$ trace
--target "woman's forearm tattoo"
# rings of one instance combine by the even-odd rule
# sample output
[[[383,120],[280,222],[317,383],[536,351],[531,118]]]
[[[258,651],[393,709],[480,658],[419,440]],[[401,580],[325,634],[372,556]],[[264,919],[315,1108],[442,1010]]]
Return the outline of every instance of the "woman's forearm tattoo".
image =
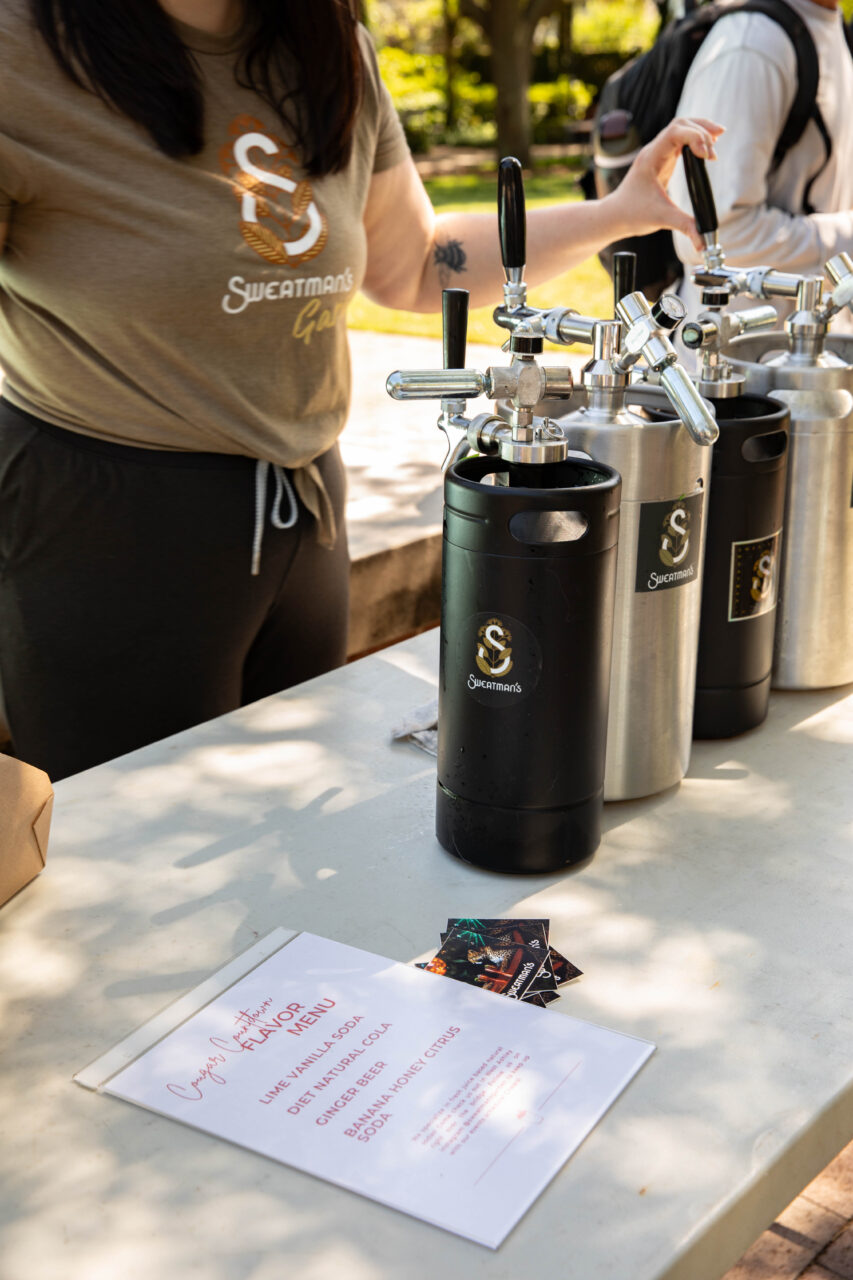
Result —
[[[434,261],[442,288],[447,287],[452,275],[465,272],[467,258],[461,241],[453,239],[437,244],[434,251]]]

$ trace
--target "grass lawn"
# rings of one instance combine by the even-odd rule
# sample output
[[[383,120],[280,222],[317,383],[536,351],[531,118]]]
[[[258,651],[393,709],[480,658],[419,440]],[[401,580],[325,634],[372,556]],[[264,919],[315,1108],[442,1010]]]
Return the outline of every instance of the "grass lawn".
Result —
[[[557,278],[549,284],[530,291],[528,302],[535,307],[570,306],[584,314],[602,317],[609,315],[612,308],[612,284],[597,259],[593,258]],[[427,180],[425,184],[435,208],[440,211],[461,211],[494,212],[497,238],[496,177],[485,178],[477,175],[461,175]],[[392,310],[375,305],[359,293],[349,308],[348,325],[354,329],[440,338],[441,334],[441,315],[424,315]],[[528,208],[581,198],[571,175],[566,173],[551,173],[546,170],[525,179],[525,199]],[[469,317],[468,340],[493,345],[507,336],[492,322],[492,306],[472,310]],[[495,281],[496,302],[500,300],[502,276]]]

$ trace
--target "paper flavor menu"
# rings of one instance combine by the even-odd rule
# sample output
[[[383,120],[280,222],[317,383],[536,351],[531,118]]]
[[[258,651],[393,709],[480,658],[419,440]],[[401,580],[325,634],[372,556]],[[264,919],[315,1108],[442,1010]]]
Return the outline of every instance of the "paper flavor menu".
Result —
[[[650,1043],[463,984],[304,932],[291,938],[224,989],[213,980],[125,1043],[75,1078],[83,1083],[255,1151],[494,1249],[499,1245],[654,1050]],[[229,982],[240,969],[239,960],[222,973]],[[164,1034],[163,1016],[181,1023]]]

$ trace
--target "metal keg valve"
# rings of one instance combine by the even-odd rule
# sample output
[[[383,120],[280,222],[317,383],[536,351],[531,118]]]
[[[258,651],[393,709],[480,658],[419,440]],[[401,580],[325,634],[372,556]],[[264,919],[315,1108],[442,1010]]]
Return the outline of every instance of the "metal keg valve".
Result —
[[[634,291],[636,255],[618,254],[614,266],[615,320],[599,321],[566,307],[536,309],[528,306],[523,277],[526,236],[524,228],[525,210],[522,173],[519,161],[508,157],[501,162],[498,187],[498,207],[501,253],[507,281],[504,287],[504,304],[496,309],[492,318],[514,336],[534,335],[564,346],[579,342],[593,347],[593,358],[584,369],[583,380],[591,406],[599,405],[607,412],[628,388],[630,368],[642,357],[647,367],[647,376],[660,381],[690,434],[700,443],[712,443],[719,433],[713,416],[679,364],[669,337],[684,317],[686,310],[678,298],[666,294],[651,308],[643,294]]]
[[[534,415],[535,406],[545,398],[570,398],[573,388],[572,372],[566,366],[548,367],[536,362],[543,349],[543,313],[527,308],[524,275],[526,252],[526,219],[522,169],[518,160],[509,156],[501,161],[498,174],[498,225],[501,255],[505,273],[504,304],[494,313],[511,333],[504,347],[513,353],[509,367],[491,367],[484,372],[464,369],[468,296],[465,290],[443,291],[444,371],[396,371],[386,381],[387,392],[395,399],[441,398],[442,410],[438,425],[449,437],[454,429],[462,433],[445,458],[445,469],[470,451],[493,454],[515,463],[543,463],[564,460],[569,448],[560,428],[548,419]],[[464,412],[466,400],[482,395],[511,404],[510,420],[487,413],[469,419]]]
[[[579,342],[593,347],[593,357],[583,372],[591,406],[597,397],[604,403],[624,396],[632,367],[643,358],[648,378],[659,381],[693,439],[707,445],[717,438],[718,428],[711,412],[679,364],[670,337],[685,315],[684,305],[672,295],[664,295],[652,308],[642,294],[632,290],[616,300],[616,318],[602,322],[567,308],[536,309],[528,306],[524,272],[526,252],[526,218],[521,164],[510,156],[501,161],[498,177],[498,218],[500,249],[505,273],[504,302],[494,312],[495,322],[510,333],[504,348],[513,352],[509,367],[490,367],[484,372],[464,368],[468,296],[465,290],[445,290],[443,297],[444,370],[398,370],[387,378],[386,390],[396,400],[439,398],[443,404],[438,424],[452,443],[444,463],[446,468],[469,451],[498,454],[513,463],[541,463],[563,460],[569,448],[560,426],[533,412],[542,399],[570,399],[574,387],[570,369],[537,363],[545,339],[564,346]],[[508,420],[491,413],[469,418],[464,412],[466,401],[482,395],[509,404]],[[634,284],[634,264],[632,255],[619,255],[617,289]],[[451,431],[462,433],[454,445]]]
[[[566,366],[546,367],[535,360],[542,350],[542,338],[519,325],[510,336],[512,363],[507,367],[490,367],[484,372],[457,366],[465,357],[465,345],[458,330],[467,320],[467,290],[445,290],[443,300],[445,369],[437,370],[394,371],[386,380],[387,393],[396,400],[441,399],[442,407],[438,422],[452,446],[444,462],[445,469],[470,451],[499,455],[508,462],[538,464],[562,461],[568,454],[568,444],[560,428],[550,420],[534,415],[534,407],[545,398],[570,398],[573,388],[572,373]],[[511,403],[511,422],[490,412],[468,417],[464,412],[467,401],[482,395]],[[450,433],[455,430],[462,433],[454,445]]]
[[[719,429],[713,415],[686,372],[677,360],[677,353],[669,337],[687,313],[684,304],[675,295],[663,295],[653,308],[642,293],[636,292],[620,300],[616,309],[624,328],[621,353],[616,362],[616,367],[627,371],[641,356],[654,377],[649,379],[660,383],[692,438],[699,444],[710,445],[718,438]]]
[[[773,329],[778,323],[778,316],[772,304],[733,312],[724,312],[717,305],[702,311],[695,320],[687,322],[682,329],[681,338],[686,348],[702,352],[702,364],[697,383],[700,394],[718,399],[740,394],[744,388],[745,376],[736,372],[723,354],[724,349],[733,338],[743,334]]]
[[[702,383],[714,385],[718,395],[721,383],[732,376],[720,354],[721,349],[733,338],[742,334],[771,328],[779,322],[774,307],[758,308],[739,313],[737,318],[719,314],[733,296],[741,294],[759,299],[777,298],[795,300],[795,309],[785,322],[793,353],[811,359],[821,352],[831,318],[846,307],[853,307],[853,260],[844,252],[826,262],[825,270],[832,284],[831,291],[826,294],[821,276],[805,276],[780,271],[764,266],[732,269],[725,266],[725,256],[718,242],[717,214],[705,162],[684,147],[682,152],[688,189],[697,226],[705,241],[702,266],[692,272],[693,283],[702,288],[702,303],[710,312],[704,312],[682,332],[685,345],[703,351]]]
[[[513,333],[520,329],[527,337],[546,338],[556,343],[591,342],[593,321],[568,308],[538,309],[527,306],[527,286],[523,279],[526,254],[526,211],[521,163],[515,157],[506,157],[500,161],[498,176],[498,225],[501,257],[506,278],[503,288],[505,302],[492,313],[495,324]],[[512,349],[509,339],[503,349]]]
[[[846,307],[853,308],[853,260],[847,253],[843,252],[835,256],[826,263],[824,269],[833,286],[829,297],[824,300],[824,307],[827,321]]]

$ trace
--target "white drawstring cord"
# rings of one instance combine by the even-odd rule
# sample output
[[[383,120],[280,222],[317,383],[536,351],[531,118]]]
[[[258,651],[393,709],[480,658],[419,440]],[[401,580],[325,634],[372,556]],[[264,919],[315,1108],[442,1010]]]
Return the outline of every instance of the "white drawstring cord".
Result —
[[[271,514],[271,522],[276,528],[285,530],[291,528],[296,524],[298,517],[297,501],[288,476],[281,466],[260,459],[256,461],[255,478],[255,514],[251,566],[251,574],[256,577],[260,571],[261,552],[263,536],[269,468],[272,467],[275,484],[275,493]],[[290,513],[286,521],[281,518],[281,503],[285,491],[288,497]]]
[[[273,464],[273,471],[276,488],[275,497],[271,514],[271,519],[274,526],[280,529],[288,529],[294,526],[297,520],[298,511],[296,498],[288,476],[280,465]],[[281,520],[280,509],[283,491],[287,491],[290,513],[286,521]]]

